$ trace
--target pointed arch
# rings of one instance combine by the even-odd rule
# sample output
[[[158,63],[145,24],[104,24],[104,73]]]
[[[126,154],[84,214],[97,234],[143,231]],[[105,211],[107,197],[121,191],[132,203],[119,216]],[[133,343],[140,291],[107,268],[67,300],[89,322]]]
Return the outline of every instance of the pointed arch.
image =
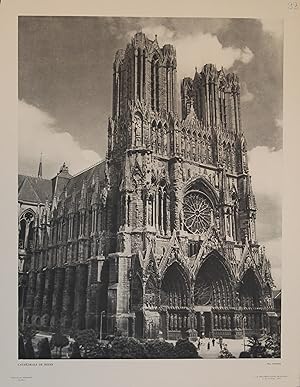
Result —
[[[36,214],[33,209],[29,208],[25,210],[24,210],[19,217],[19,244],[20,248],[25,248],[23,249],[29,248],[30,250],[33,246],[34,232],[34,223],[36,216]]]
[[[151,273],[145,284],[144,305],[148,308],[156,308],[158,304],[159,296],[159,288],[157,276],[156,278],[154,274],[155,273]]]
[[[170,266],[168,266],[165,272],[161,282],[161,305],[168,307],[177,308],[177,307],[188,306],[189,302],[189,298],[188,296],[190,287],[188,278],[186,274],[181,265],[177,262],[173,262]]]
[[[188,191],[193,190],[197,190],[204,193],[209,197],[212,202],[214,206],[216,206],[219,200],[218,195],[214,187],[210,181],[206,178],[203,176],[196,176],[188,181],[183,190],[184,194],[184,195],[188,193]]]
[[[234,278],[230,269],[221,255],[217,252],[213,251],[204,260],[195,275],[194,294],[194,301],[195,305],[210,305],[214,307],[231,307],[234,299]]]
[[[138,310],[142,309],[143,303],[144,294],[143,293],[143,283],[141,278],[139,274],[137,273],[136,273],[133,278],[131,282],[131,305],[133,310]]]
[[[258,307],[262,306],[262,298],[263,290],[259,279],[253,268],[248,268],[244,273],[239,283],[238,288],[239,295],[241,306],[245,308],[249,308]]]
[[[177,238],[175,230],[173,230],[173,233],[168,246],[162,259],[159,265],[159,270],[160,276],[162,279],[167,269],[172,263],[177,262],[185,273],[185,278],[188,280],[190,276],[190,271],[188,266],[181,247],[179,242]]]

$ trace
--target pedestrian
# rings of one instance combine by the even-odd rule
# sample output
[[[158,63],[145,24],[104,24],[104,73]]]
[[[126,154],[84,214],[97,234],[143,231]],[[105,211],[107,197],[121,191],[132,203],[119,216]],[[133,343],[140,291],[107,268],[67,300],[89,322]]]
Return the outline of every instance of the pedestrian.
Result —
[[[219,344],[221,351],[222,349],[222,344],[223,342],[222,337],[219,337]]]
[[[207,350],[210,350],[210,341],[208,341],[207,346]]]
[[[215,338],[212,338],[212,343],[214,348],[215,342]]]

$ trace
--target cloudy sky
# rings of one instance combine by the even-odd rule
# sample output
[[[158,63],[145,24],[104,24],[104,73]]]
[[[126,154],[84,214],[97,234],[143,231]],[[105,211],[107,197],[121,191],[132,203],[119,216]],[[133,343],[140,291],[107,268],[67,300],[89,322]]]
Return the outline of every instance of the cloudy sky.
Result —
[[[71,173],[75,173],[105,157],[107,119],[111,112],[112,88],[112,63],[117,49],[124,48],[135,32],[143,30],[151,39],[157,33],[159,44],[172,43],[177,50],[178,79],[194,75],[195,67],[199,69],[206,63],[212,63],[238,74],[241,82],[242,122],[248,144],[250,169],[258,206],[257,231],[259,240],[266,245],[267,251],[273,265],[273,274],[276,284],[280,287],[281,257],[281,186],[274,183],[282,170],[282,72],[283,28],[281,20],[271,19],[258,20],[254,19],[146,18],[19,17],[19,173],[36,175],[40,153],[43,153],[43,171],[46,178],[53,177],[64,160],[69,166]]]

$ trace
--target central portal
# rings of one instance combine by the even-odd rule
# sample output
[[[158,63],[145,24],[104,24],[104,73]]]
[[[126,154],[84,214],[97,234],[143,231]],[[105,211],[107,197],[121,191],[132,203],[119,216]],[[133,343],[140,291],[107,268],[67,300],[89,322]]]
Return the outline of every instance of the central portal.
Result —
[[[196,312],[196,325],[195,327],[198,333],[198,336],[202,337],[204,334],[206,338],[207,337],[212,337],[213,332],[212,317],[212,313],[210,310]],[[208,307],[203,307],[204,309],[208,309]]]
[[[200,337],[203,333],[207,337],[211,337],[215,335],[220,335],[230,337],[232,324],[231,317],[229,316],[227,311],[233,307],[234,302],[232,285],[230,279],[230,273],[222,257],[217,252],[213,252],[207,257],[197,273],[194,288],[194,309],[196,313],[197,330]],[[216,314],[216,310],[222,312]]]

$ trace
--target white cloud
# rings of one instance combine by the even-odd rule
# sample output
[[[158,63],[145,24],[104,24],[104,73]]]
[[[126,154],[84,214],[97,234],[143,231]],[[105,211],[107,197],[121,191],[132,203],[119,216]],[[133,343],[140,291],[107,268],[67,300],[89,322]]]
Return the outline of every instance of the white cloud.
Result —
[[[174,44],[176,46],[178,62],[178,71],[181,76],[193,75],[193,70],[191,66],[196,66],[200,69],[207,63],[215,64],[220,69],[222,65],[225,69],[229,69],[237,61],[247,64],[253,59],[253,54],[248,47],[242,49],[230,47],[223,47],[216,36],[208,33],[204,34],[192,35],[177,39]]]
[[[160,46],[166,44],[170,44],[172,40],[173,41],[175,33],[175,32],[166,27],[162,25],[147,25],[149,26],[144,26],[141,30],[149,39],[154,40],[156,34]],[[131,38],[135,35],[137,31],[136,30],[134,31],[130,31],[126,34],[127,36],[127,40],[131,40]]]
[[[281,238],[277,238],[268,241],[264,243],[266,250],[266,255],[269,260],[270,260],[271,264],[271,269],[274,282],[277,288],[281,288],[281,273],[282,267],[281,269],[282,251],[282,242]]]
[[[252,176],[252,181],[255,194],[261,194],[269,196],[273,199],[281,202],[282,194],[282,185],[278,179],[279,176],[282,176],[283,168],[282,166],[283,162],[283,154],[282,150],[272,150],[265,146],[259,146],[248,152],[249,162],[249,166],[250,172]]]
[[[281,128],[282,130],[283,126],[283,120],[281,119],[277,119],[279,118],[275,119],[275,123],[276,127]]]
[[[248,47],[241,48],[227,47],[223,47],[216,35],[208,33],[200,33],[191,35],[175,35],[175,32],[162,25],[149,25],[142,28],[142,30],[150,39],[154,39],[156,33],[159,45],[161,46],[167,43],[175,46],[177,54],[177,63],[178,79],[180,80],[184,77],[188,76],[193,77],[196,66],[200,71],[205,64],[210,63],[214,64],[220,69],[222,65],[225,69],[229,69],[237,61],[247,64],[251,61],[254,55]],[[127,37],[132,37],[136,31],[130,31]]]
[[[19,142],[18,146],[19,152],[19,173],[33,175],[37,174],[39,158],[42,151],[43,155],[43,177],[50,178],[55,176],[63,162],[66,162],[69,167],[70,173],[73,174],[97,162],[100,158],[98,154],[91,150],[82,149],[79,143],[66,131],[57,130],[55,119],[51,116],[32,105],[30,105],[23,101],[19,101],[18,112],[18,122]]]
[[[246,83],[245,82],[241,82],[241,102],[248,103],[246,102],[251,102],[254,98],[254,94],[249,91]]]
[[[281,249],[282,239],[280,234],[281,228],[282,189],[282,185],[278,177],[282,176],[283,170],[283,153],[281,149],[276,151],[264,146],[259,146],[248,152],[249,160],[249,169],[252,176],[253,189],[256,196],[258,209],[257,218],[257,226],[258,240],[263,237],[264,241],[263,244],[266,248],[266,255],[271,262],[273,279],[277,287],[281,288]]]
[[[263,28],[263,31],[270,34],[274,37],[279,38],[281,38],[283,34],[283,21],[280,19],[275,19],[265,18],[267,19],[262,19],[260,20]]]

